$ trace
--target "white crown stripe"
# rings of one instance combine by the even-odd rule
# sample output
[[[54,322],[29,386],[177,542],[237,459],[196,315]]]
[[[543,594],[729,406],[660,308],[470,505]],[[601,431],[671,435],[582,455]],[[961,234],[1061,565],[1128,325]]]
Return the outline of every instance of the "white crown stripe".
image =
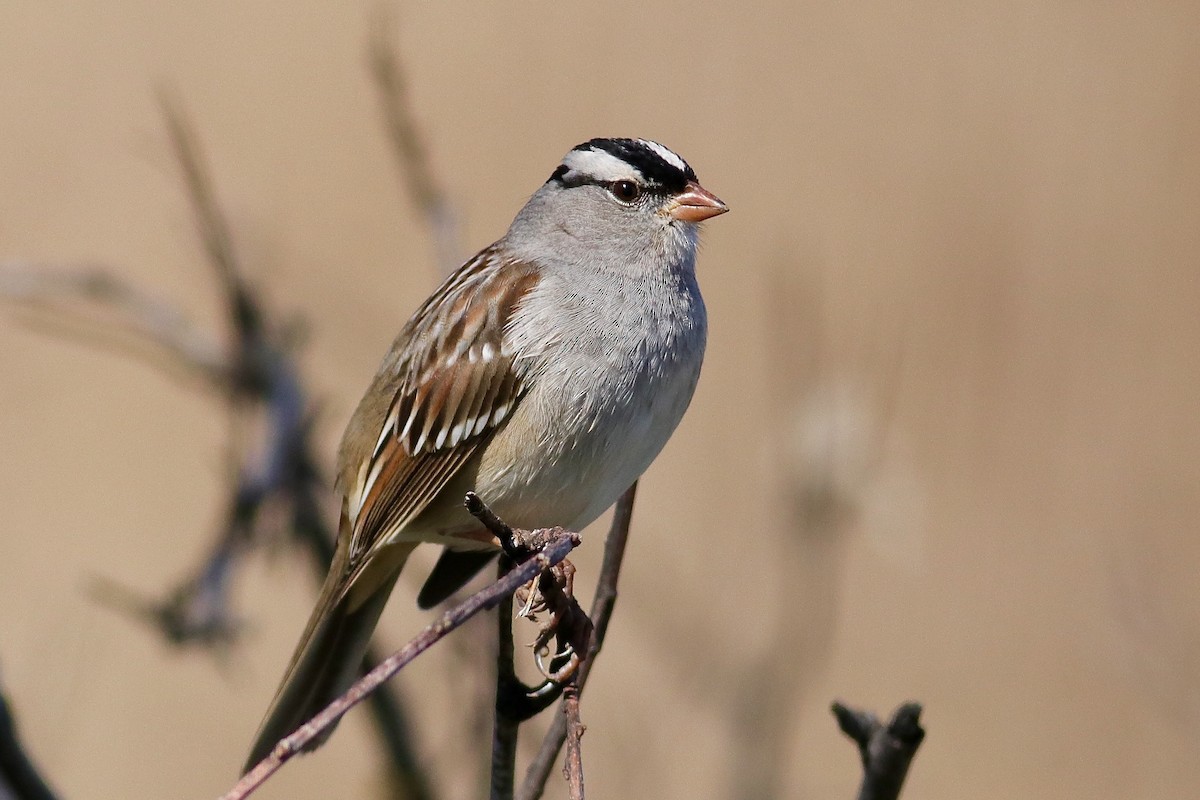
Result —
[[[653,151],[669,164],[678,169],[685,172],[688,168],[686,162],[678,155],[666,147],[652,140],[640,139],[638,141]]]
[[[591,149],[587,150],[574,150],[567,154],[563,162],[572,172],[579,172],[605,182],[627,179],[645,180],[642,173],[625,161],[603,150]]]

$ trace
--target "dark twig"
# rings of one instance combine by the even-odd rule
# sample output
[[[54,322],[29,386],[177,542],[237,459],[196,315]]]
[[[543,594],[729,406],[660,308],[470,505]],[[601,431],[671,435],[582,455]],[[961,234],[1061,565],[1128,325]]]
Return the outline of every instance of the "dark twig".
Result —
[[[615,607],[619,577],[628,538],[637,485],[636,481],[622,496],[616,505],[609,533],[606,539],[604,555],[590,615],[593,627],[588,653],[574,679],[578,692],[582,693],[596,658],[602,648],[608,625]],[[536,800],[541,797],[558,755],[567,737],[568,727],[565,713],[556,716],[545,736],[537,754],[529,766],[518,796],[519,800]]]
[[[492,751],[490,800],[512,800],[519,725],[539,713],[567,692],[573,693],[576,722],[578,718],[577,675],[587,663],[594,628],[573,595],[574,566],[564,563],[540,574],[536,588],[530,587],[527,605],[522,613],[531,619],[544,611],[547,616],[534,643],[535,659],[547,680],[537,688],[527,686],[516,677],[512,627],[512,600],[504,604],[499,615],[496,693]],[[473,495],[467,495],[468,509],[506,544],[506,550],[518,553],[525,548],[541,546],[535,541],[540,531],[514,533]],[[548,671],[542,660],[552,639],[558,656],[552,658]],[[504,574],[513,562],[507,553],[501,557],[500,574]]]
[[[183,174],[184,184],[191,202],[204,248],[226,295],[227,309],[240,343],[239,354],[244,358],[259,355],[251,345],[265,345],[264,314],[246,280],[234,247],[232,233],[215,195],[215,191],[193,127],[187,119],[180,105],[164,91],[159,96],[169,137]]]
[[[501,601],[544,570],[561,562],[580,541],[577,533],[556,530],[549,535],[546,547],[536,555],[518,566],[502,579],[469,597],[456,607],[446,612],[403,647],[382,662],[354,684],[351,688],[295,732],[279,742],[268,756],[245,775],[221,800],[242,800],[255,790],[287,761],[333,724],[352,707],[361,702],[414,659],[480,611],[496,607]]]
[[[511,696],[526,696],[526,688],[515,673],[515,652],[512,627],[513,613],[513,600],[510,594],[499,605],[497,613],[498,638],[496,663],[497,667],[496,692],[491,755],[490,800],[512,800],[515,782],[515,767],[520,719],[507,706]],[[502,578],[512,570],[513,562],[507,554],[501,554],[497,577]]]
[[[831,708],[842,731],[858,745],[863,768],[863,777],[857,800],[894,800],[898,797],[912,760],[925,735],[918,719],[923,707],[914,701],[900,706],[885,727],[872,712],[850,708],[836,701]]]
[[[467,492],[464,504],[469,513],[476,517],[490,532],[497,536],[506,555],[515,560],[519,560],[522,556],[528,554],[520,552],[520,545],[517,541],[513,529],[501,519],[473,492]]]
[[[55,800],[55,796],[21,746],[14,720],[2,691],[0,691],[0,797],[18,800]]]
[[[552,658],[550,668],[561,674],[546,673],[546,681],[539,687],[530,687],[517,678],[514,646],[512,646],[512,600],[508,599],[502,605],[497,619],[499,644],[496,661],[496,714],[492,726],[492,753],[491,800],[511,800],[516,777],[517,737],[521,724],[548,708],[567,688],[575,685],[575,677],[586,659],[593,627],[571,590],[575,569],[568,560],[540,574],[535,588],[523,587],[529,591],[528,606],[548,615],[534,643],[536,661],[540,667],[549,642],[553,638],[559,656]],[[512,561],[507,553],[500,556],[500,575],[511,569]],[[536,540],[545,531],[533,531],[534,536],[526,538]],[[515,541],[515,548],[528,548],[522,541]],[[533,619],[533,612],[523,612]]]

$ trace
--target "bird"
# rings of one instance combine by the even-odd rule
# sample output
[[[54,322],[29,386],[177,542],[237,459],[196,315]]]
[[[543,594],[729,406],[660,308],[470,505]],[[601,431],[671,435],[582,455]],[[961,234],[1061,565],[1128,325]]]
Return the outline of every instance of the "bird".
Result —
[[[695,270],[700,222],[728,211],[726,204],[701,186],[692,168],[677,153],[650,139],[594,138],[573,148],[518,212],[505,235],[452,272],[405,323],[349,421],[339,449],[337,479],[342,504],[335,554],[312,614],[251,748],[246,772],[270,753],[276,743],[313,717],[355,681],[371,636],[408,555],[422,542],[443,545],[443,552],[417,598],[421,608],[431,608],[461,588],[498,552],[498,542],[463,506],[464,495],[472,490],[505,522],[516,528],[562,527],[576,532],[600,516],[651,465],[684,415],[698,382],[707,338],[707,317]],[[306,750],[322,744],[331,729]]]

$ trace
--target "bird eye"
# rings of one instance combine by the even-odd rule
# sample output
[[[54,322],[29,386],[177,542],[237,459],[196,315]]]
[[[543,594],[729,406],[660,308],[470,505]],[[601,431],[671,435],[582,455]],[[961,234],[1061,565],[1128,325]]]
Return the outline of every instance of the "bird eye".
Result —
[[[609,184],[609,191],[617,200],[623,203],[631,203],[638,199],[641,193],[641,189],[638,184],[631,180],[618,180]]]

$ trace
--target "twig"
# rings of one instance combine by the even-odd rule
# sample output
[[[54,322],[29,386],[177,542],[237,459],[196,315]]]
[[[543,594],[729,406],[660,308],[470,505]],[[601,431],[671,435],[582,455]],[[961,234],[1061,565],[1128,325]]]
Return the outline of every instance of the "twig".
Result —
[[[523,694],[526,689],[515,673],[514,645],[512,628],[513,612],[513,600],[510,594],[499,605],[497,615],[498,638],[496,663],[497,667],[496,690],[491,755],[490,800],[512,800],[515,782],[515,766],[520,720],[505,708],[506,698],[514,694]],[[507,554],[501,554],[497,575],[502,578],[512,569],[513,563]]]
[[[608,625],[615,606],[619,577],[628,538],[637,485],[636,481],[622,496],[615,507],[613,519],[606,541],[603,559],[590,615],[594,627],[588,654],[575,677],[577,691],[582,693],[596,658],[602,648]],[[565,713],[556,716],[545,736],[537,754],[529,766],[518,796],[519,800],[536,800],[541,797],[558,755],[566,739],[568,726]]]
[[[507,555],[513,559],[518,559],[523,555],[519,550],[519,546],[512,528],[495,514],[474,492],[468,492],[465,498],[464,505],[469,513],[476,517],[483,525],[499,539],[502,547]]]
[[[502,579],[480,591],[445,613],[402,648],[391,655],[353,685],[350,689],[295,732],[279,742],[268,756],[245,775],[221,800],[242,800],[255,790],[287,761],[333,724],[352,707],[362,701],[414,659],[475,614],[483,610],[496,607],[504,598],[548,568],[562,561],[580,541],[577,533],[555,530],[544,550],[518,566]]]
[[[900,706],[885,727],[873,713],[851,708],[836,701],[831,708],[842,731],[858,745],[863,768],[863,777],[857,800],[894,800],[898,797],[912,760],[925,735],[918,719],[923,707],[913,701]]]
[[[578,696],[576,678],[588,661],[594,627],[575,599],[572,591],[574,568],[569,562],[544,572],[538,577],[536,591],[532,587],[527,607],[522,613],[532,619],[534,610],[549,614],[534,643],[536,660],[547,680],[536,689],[525,685],[515,674],[511,599],[504,604],[498,618],[497,672],[493,730],[490,794],[491,800],[512,800],[519,725],[539,713],[568,691],[574,694],[575,719],[578,720]],[[525,549],[542,547],[539,538],[544,531],[514,533],[505,523],[490,512],[474,494],[468,494],[466,504],[469,510],[504,543],[505,551],[501,558],[500,575],[504,574]],[[552,638],[559,657],[552,659],[548,671],[540,661]]]
[[[567,730],[565,763],[563,769],[568,784],[570,800],[584,800],[584,789],[581,740],[586,728],[581,722],[579,704],[579,689],[573,678],[563,692],[562,713],[566,721]]]
[[[385,126],[393,147],[394,156],[409,195],[424,217],[434,240],[439,274],[447,274],[461,262],[456,215],[443,190],[435,179],[428,154],[423,142],[412,105],[402,64],[391,36],[392,20],[382,13],[373,30],[369,42],[368,55],[371,74],[375,82],[382,107]]]
[[[0,690],[0,797],[9,798],[16,800],[55,800],[56,796],[45,782],[21,745],[13,718],[3,693]]]

